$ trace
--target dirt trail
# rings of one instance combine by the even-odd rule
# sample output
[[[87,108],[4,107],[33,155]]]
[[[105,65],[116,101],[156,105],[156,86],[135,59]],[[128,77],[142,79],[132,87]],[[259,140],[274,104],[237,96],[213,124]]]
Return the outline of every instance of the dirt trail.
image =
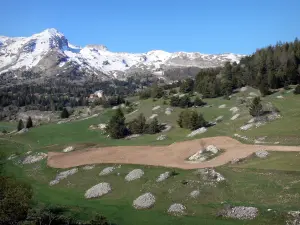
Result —
[[[150,165],[188,169],[215,167],[223,165],[237,158],[244,158],[259,150],[278,151],[300,151],[300,146],[279,146],[257,145],[251,145],[243,144],[232,138],[224,136],[213,137],[175,143],[168,146],[120,146],[96,148],[90,148],[83,150],[66,153],[50,152],[48,154],[48,166],[56,168],[67,168],[90,164],[105,163],[136,164]],[[219,156],[207,162],[187,162],[186,159],[201,149],[202,143],[206,145],[214,145],[219,148],[225,150],[225,152]]]

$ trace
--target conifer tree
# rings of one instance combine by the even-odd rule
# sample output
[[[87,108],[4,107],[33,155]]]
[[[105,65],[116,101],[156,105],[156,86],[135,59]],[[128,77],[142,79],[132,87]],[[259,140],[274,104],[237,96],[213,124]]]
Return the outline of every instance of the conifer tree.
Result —
[[[18,123],[17,130],[19,131],[23,129],[24,128],[24,124],[22,120],[20,119]]]
[[[254,117],[256,117],[262,115],[263,111],[262,107],[261,100],[259,97],[255,97],[253,100],[249,110],[250,115]]]
[[[26,125],[26,129],[27,127],[28,129],[32,127],[33,127],[33,123],[31,117],[28,117]]]
[[[115,113],[115,115],[113,115],[109,122],[106,130],[112,138],[117,139],[119,139],[125,137],[127,133],[127,129],[125,125],[125,118],[123,113],[121,109],[119,108],[118,108]]]

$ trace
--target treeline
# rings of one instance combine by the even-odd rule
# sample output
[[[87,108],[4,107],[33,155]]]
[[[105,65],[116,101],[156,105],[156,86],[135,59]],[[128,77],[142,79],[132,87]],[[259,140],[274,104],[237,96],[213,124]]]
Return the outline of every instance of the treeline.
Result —
[[[26,111],[30,110],[53,111],[61,111],[65,107],[89,106],[88,96],[98,90],[103,90],[106,96],[116,96],[116,98],[107,99],[104,105],[108,107],[122,102],[123,104],[125,100],[115,99],[119,96],[126,96],[133,95],[142,83],[138,80],[124,81],[117,81],[90,82],[78,84],[76,83],[71,83],[65,80],[61,80],[49,80],[42,83],[27,83],[0,88],[0,120],[4,118],[13,116],[18,112],[21,107]]]
[[[194,86],[194,90],[200,93],[205,97],[215,97],[223,95],[227,96],[231,94],[234,89],[247,85],[258,88],[263,95],[266,95],[270,93],[270,89],[275,89],[285,87],[286,89],[290,85],[300,83],[300,42],[297,38],[294,42],[288,43],[278,43],[274,46],[269,46],[265,48],[257,50],[255,53],[250,56],[245,57],[241,59],[240,63],[226,63],[223,68],[201,70],[196,77]]]

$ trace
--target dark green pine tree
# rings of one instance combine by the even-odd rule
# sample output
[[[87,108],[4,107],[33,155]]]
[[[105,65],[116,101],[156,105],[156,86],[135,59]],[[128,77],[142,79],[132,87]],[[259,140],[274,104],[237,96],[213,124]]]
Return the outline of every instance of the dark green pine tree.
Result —
[[[195,130],[199,128],[198,123],[198,116],[197,112],[193,111],[191,113],[190,111],[189,119],[189,123],[187,128],[191,130]]]
[[[28,117],[26,124],[26,128],[28,128],[28,129],[32,127],[33,127],[33,123],[31,117]]]
[[[66,108],[63,108],[61,115],[61,118],[65,119],[63,118],[68,118],[69,117],[69,113]]]
[[[109,122],[107,127],[107,131],[111,138],[118,139],[125,137],[127,133],[127,129],[125,125],[125,118],[123,113],[121,109],[120,108],[116,110],[115,115],[113,115]]]
[[[24,124],[22,120],[20,119],[18,123],[17,130],[19,131],[23,129],[24,128]]]
[[[160,132],[160,128],[157,118],[154,118],[149,125],[148,129],[148,133],[150,134],[154,134]]]
[[[134,134],[143,134],[146,130],[147,127],[146,120],[145,116],[141,113],[136,119],[129,123],[129,131]]]
[[[254,117],[256,117],[262,115],[263,111],[262,107],[261,100],[259,97],[255,97],[253,100],[249,110],[250,115]]]

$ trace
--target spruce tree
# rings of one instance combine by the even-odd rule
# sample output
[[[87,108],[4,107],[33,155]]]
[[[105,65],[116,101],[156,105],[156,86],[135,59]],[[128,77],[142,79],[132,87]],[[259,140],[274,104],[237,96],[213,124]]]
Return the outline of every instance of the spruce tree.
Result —
[[[63,110],[61,114],[61,118],[64,118],[62,119],[67,118],[69,117],[69,113],[66,108],[63,108]]]
[[[112,138],[117,139],[124,138],[127,133],[127,129],[125,125],[125,118],[123,113],[121,109],[119,108],[118,108],[115,113],[115,115],[113,115],[109,122],[106,130]]]
[[[148,132],[150,134],[154,134],[160,132],[160,128],[157,118],[154,118],[149,125]]]
[[[17,130],[19,131],[23,129],[24,128],[24,124],[22,120],[20,119],[18,123]]]
[[[129,131],[134,134],[143,134],[146,130],[147,127],[146,120],[145,116],[141,113],[136,119],[129,123]]]
[[[26,128],[28,128],[28,129],[32,127],[33,127],[33,123],[31,117],[28,117],[26,124]]]
[[[262,115],[263,111],[262,107],[261,100],[259,97],[255,97],[253,100],[249,110],[250,115],[254,117],[256,117]]]

